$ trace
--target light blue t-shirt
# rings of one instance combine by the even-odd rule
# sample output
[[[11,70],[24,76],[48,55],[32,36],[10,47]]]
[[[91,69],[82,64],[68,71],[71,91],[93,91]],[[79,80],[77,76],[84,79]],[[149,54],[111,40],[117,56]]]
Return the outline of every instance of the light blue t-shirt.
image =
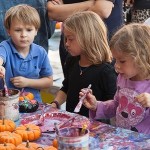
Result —
[[[29,53],[26,58],[23,58],[18,52],[14,46],[11,40],[12,39],[10,39],[0,43],[0,57],[2,57],[4,61],[3,67],[4,66],[6,70],[6,83],[9,89],[10,88],[17,88],[10,82],[10,78],[21,76],[32,79],[37,79],[53,75],[52,69],[47,53],[44,48],[40,46],[33,43],[34,44],[31,44]],[[34,94],[35,98],[38,102],[41,102],[40,91],[36,89],[30,88],[26,87],[28,88],[23,89],[27,92],[31,92]],[[0,88],[3,89],[3,84],[1,80]]]

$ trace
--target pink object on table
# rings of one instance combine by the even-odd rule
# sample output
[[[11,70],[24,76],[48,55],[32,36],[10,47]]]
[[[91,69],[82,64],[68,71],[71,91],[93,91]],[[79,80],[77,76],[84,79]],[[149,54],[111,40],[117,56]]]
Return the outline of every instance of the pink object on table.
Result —
[[[44,113],[44,124],[39,126],[41,127],[40,128],[42,132],[50,132],[55,130],[54,127],[54,123],[57,123],[59,128],[72,127],[79,127],[81,128],[85,123],[88,127],[90,122],[89,119],[84,116],[83,116],[76,114],[72,115],[74,114],[67,112],[57,112],[52,110],[52,111]],[[41,114],[36,114],[32,115],[26,114],[29,116],[25,116],[21,118],[20,122],[21,124],[25,124],[32,123],[38,125],[39,123],[39,121]]]

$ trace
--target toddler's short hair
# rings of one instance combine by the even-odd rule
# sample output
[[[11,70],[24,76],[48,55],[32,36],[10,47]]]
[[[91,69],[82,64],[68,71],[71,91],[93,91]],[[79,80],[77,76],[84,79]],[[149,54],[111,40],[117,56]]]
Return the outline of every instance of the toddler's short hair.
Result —
[[[26,4],[19,4],[21,5],[17,5],[12,7],[6,12],[4,21],[4,25],[6,29],[10,29],[12,21],[14,18],[22,22],[22,23],[32,25],[38,30],[40,26],[40,18],[38,13],[36,9]]]

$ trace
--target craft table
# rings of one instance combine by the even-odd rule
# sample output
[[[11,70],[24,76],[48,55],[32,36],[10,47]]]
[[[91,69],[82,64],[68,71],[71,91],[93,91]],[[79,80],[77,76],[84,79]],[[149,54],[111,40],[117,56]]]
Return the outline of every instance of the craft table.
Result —
[[[96,121],[92,121],[85,117],[79,115],[79,116],[76,118],[80,120],[76,120],[75,118],[73,126],[81,126],[81,124],[86,122],[88,125],[90,132],[89,144],[90,150],[150,150],[150,135],[147,135],[139,133],[124,129],[116,127],[106,124]],[[42,108],[39,108],[39,110],[31,114],[22,114],[20,115],[20,119],[21,120],[17,121],[17,124],[23,123],[27,123],[34,122],[34,117],[36,121],[37,119],[37,115],[40,115],[40,109]],[[57,135],[53,132],[49,132],[51,133],[42,133],[42,134],[41,138],[36,141],[38,144],[45,145],[50,145],[55,137]],[[70,113],[63,110],[54,109],[50,105],[46,107],[45,112],[46,113],[51,114],[55,113],[56,114],[63,114],[62,118],[63,120],[63,116],[68,115],[72,116],[76,114],[72,113]],[[50,118],[49,121],[52,121],[53,119],[54,118]],[[71,124],[67,123],[69,124],[65,126],[71,126]],[[43,104],[39,106],[42,107]]]

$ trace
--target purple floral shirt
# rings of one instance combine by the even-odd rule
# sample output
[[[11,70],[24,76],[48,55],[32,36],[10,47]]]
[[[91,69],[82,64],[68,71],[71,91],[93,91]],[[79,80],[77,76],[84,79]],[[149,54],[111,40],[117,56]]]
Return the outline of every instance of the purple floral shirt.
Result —
[[[116,116],[116,126],[128,129],[134,128],[139,132],[150,134],[150,108],[144,108],[136,101],[135,97],[140,94],[145,92],[150,93],[150,80],[136,81],[132,81],[128,79],[125,79],[123,76],[119,75],[118,74],[117,85],[118,89],[114,97],[114,100],[104,101],[106,102],[100,102],[99,100],[97,110],[96,112],[92,111],[90,111],[90,117],[94,119],[106,118],[110,118]]]

